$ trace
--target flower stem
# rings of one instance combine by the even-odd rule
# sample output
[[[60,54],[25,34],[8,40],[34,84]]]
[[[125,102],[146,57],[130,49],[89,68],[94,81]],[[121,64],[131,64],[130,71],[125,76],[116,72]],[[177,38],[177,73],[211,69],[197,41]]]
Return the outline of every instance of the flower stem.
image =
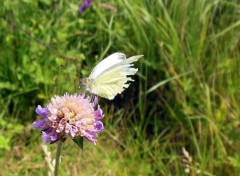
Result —
[[[59,140],[58,143],[56,155],[55,161],[55,165],[54,176],[58,176],[59,170],[59,165],[60,157],[62,142],[63,144],[62,140]]]

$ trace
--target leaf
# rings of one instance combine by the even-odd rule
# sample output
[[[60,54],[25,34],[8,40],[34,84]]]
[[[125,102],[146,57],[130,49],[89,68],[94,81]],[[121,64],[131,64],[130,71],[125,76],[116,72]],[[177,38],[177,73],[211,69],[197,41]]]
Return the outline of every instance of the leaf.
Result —
[[[10,145],[11,147],[10,142],[11,138],[3,136],[4,135],[0,134],[0,149],[4,149],[8,151],[10,150]]]
[[[147,90],[146,94],[147,94],[155,90],[161,86],[167,83],[180,77],[184,75],[186,75],[192,72],[193,71],[188,71],[190,72],[183,73],[179,75],[175,76],[165,80],[161,81],[153,86],[149,89]]]
[[[72,140],[82,149],[83,149],[83,139],[85,138],[81,137],[76,137]]]
[[[15,84],[9,83],[11,82],[0,82],[0,89],[5,89],[13,91],[17,89]]]

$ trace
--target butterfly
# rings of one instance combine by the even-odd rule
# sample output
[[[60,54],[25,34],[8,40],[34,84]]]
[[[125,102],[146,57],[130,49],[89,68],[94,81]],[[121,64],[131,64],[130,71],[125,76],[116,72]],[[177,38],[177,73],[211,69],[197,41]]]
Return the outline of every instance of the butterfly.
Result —
[[[82,86],[83,88],[91,93],[110,100],[114,99],[114,98],[117,94],[121,94],[125,89],[129,87],[130,84],[129,81],[135,81],[128,76],[130,76],[134,75],[138,70],[137,68],[133,68],[133,62],[135,62],[139,60],[143,55],[138,55],[127,58],[125,54],[118,52],[113,54],[112,54],[101,61],[96,65],[89,76],[89,77],[82,79],[81,82],[80,87]]]

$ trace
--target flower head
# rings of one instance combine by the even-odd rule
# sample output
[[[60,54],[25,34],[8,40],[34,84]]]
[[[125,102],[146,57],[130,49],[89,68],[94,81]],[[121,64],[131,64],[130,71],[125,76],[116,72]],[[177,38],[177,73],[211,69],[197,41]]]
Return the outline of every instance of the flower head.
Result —
[[[92,0],[84,0],[81,5],[79,9],[79,12],[82,14],[90,5],[91,7]]]
[[[102,111],[99,106],[97,102],[97,98],[92,102],[88,96],[87,98],[84,94],[82,95],[75,94],[73,95],[66,94],[63,96],[57,96],[51,99],[51,102],[47,106],[42,108],[39,104],[35,111],[38,115],[42,117],[42,120],[33,122],[33,125],[37,128],[42,129],[42,138],[45,143],[54,142],[60,139],[64,136],[67,135],[73,138],[77,136],[85,137],[91,142],[96,143],[97,133],[103,131],[104,127],[102,122],[100,121],[104,116]]]

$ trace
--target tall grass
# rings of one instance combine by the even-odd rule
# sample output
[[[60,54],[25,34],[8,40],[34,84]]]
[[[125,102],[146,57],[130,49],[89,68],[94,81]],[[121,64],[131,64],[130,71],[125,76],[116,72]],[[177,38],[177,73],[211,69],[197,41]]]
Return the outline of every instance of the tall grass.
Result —
[[[79,2],[73,1],[25,1],[21,2],[13,1],[7,1],[1,2],[0,19],[0,63],[1,129],[0,136],[9,147],[1,147],[5,149],[1,154],[0,162],[6,175],[46,175],[44,156],[40,143],[39,134],[33,130],[30,124],[35,119],[34,110],[37,104],[47,103],[50,97],[56,94],[62,94],[67,91],[74,92],[79,75],[87,76],[99,60],[116,51],[122,51],[129,56],[139,54],[145,55],[138,64],[139,72],[131,86],[113,101],[99,100],[105,112],[105,131],[100,134],[97,146],[93,146],[85,141],[85,148],[81,152],[69,139],[63,147],[63,157],[59,173],[66,175],[238,175],[240,168],[239,116],[240,68],[239,44],[240,38],[239,4],[237,0],[228,1],[220,0],[173,1],[169,0],[138,1],[132,0],[120,0],[106,2],[96,1],[83,15],[77,14]],[[12,132],[14,128],[5,126],[6,123],[19,126],[16,132]],[[55,145],[50,145],[50,151],[55,152]]]

